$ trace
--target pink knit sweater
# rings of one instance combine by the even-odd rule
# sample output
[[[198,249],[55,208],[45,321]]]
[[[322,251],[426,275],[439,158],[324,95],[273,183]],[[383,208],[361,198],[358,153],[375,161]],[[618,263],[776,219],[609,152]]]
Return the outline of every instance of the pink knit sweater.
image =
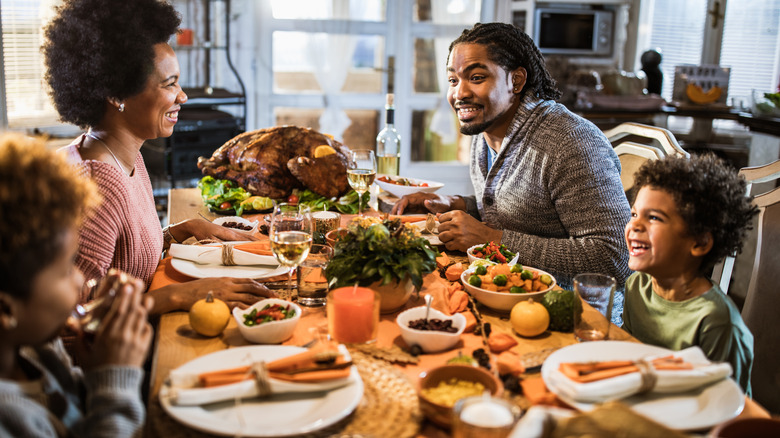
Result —
[[[103,199],[101,204],[96,210],[83,224],[79,233],[79,248],[76,264],[87,279],[104,277],[109,268],[117,268],[143,280],[148,287],[160,260],[163,246],[163,238],[160,224],[156,211],[151,183],[141,153],[137,155],[133,176],[128,176],[114,165],[94,160],[83,160],[78,152],[86,136],[82,135],[67,146],[60,149],[85,177],[90,177],[97,184],[99,192]],[[85,295],[80,301],[87,301]]]

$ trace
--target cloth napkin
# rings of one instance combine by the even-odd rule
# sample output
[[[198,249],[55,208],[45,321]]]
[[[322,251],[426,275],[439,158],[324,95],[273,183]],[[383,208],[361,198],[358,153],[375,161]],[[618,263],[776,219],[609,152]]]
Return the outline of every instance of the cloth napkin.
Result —
[[[223,265],[224,258],[223,250],[223,243],[217,246],[211,245],[194,245],[172,244],[169,250],[169,255],[172,257],[191,261],[201,264]],[[265,265],[278,266],[279,264],[275,257],[271,254],[270,250],[264,250],[263,247],[268,242],[254,242],[239,244],[224,243],[232,248],[231,255],[234,265]]]
[[[600,402],[625,398],[643,391],[663,393],[674,393],[686,391],[718,381],[731,375],[732,371],[729,363],[711,363],[698,346],[679,351],[672,355],[675,360],[658,361],[658,365],[645,367],[641,364],[623,361],[614,361],[580,364],[562,363],[559,368],[550,372],[548,386],[558,391],[563,395],[579,402]],[[645,357],[645,362],[650,362],[662,356]],[[577,377],[573,375],[577,370],[584,371],[583,376]],[[640,368],[647,368],[645,373],[640,372]]]
[[[351,360],[347,351],[343,344],[330,351],[338,355],[333,363],[327,366],[320,365],[314,360],[323,353],[323,348],[313,348],[304,352],[265,363],[262,372],[257,368],[259,363],[234,368],[197,373],[177,370],[172,371],[169,376],[169,396],[173,404],[182,406],[201,405],[239,398],[257,397],[272,394],[295,392],[316,392],[332,390],[348,384],[351,371]],[[267,380],[260,382],[257,373],[267,373]]]

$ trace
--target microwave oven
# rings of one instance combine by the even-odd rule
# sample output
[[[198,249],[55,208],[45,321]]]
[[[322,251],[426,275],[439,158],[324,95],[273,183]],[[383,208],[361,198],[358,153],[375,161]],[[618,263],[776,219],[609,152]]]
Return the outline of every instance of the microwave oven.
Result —
[[[614,11],[603,9],[569,8],[563,7],[540,7],[535,10],[534,31],[534,40],[542,54],[590,56],[612,56],[614,21]]]

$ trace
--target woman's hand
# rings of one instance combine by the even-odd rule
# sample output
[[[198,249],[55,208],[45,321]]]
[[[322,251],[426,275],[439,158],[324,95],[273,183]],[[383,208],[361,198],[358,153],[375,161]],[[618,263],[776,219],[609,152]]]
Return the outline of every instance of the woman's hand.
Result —
[[[218,225],[201,218],[195,218],[183,221],[170,227],[169,231],[177,241],[182,242],[188,238],[193,236],[197,241],[207,240],[230,241],[253,240],[258,240],[255,236],[250,236],[246,233],[241,233],[229,228]]]
[[[145,360],[150,344],[152,329],[147,319],[149,310],[153,307],[153,299],[148,296],[144,296],[145,286],[141,280],[133,278],[122,284],[117,292],[110,309],[104,317],[91,343],[84,336],[80,336],[77,343],[77,349],[84,368],[88,370],[107,365],[141,367]]]
[[[438,230],[439,232],[438,237],[445,245],[448,250],[455,250],[465,252],[472,246],[490,241],[500,242],[503,232],[492,228],[477,220],[477,219],[463,211],[458,210],[445,213],[438,216],[439,223]]]
[[[195,302],[205,297],[211,291],[214,297],[224,301],[231,309],[236,306],[243,309],[264,298],[274,298],[276,294],[254,279],[248,279],[224,277],[220,278],[206,278],[192,281],[185,283],[169,285],[151,292],[151,294],[155,299],[155,306],[149,313],[160,314],[176,310],[188,311]]]
[[[440,196],[433,193],[421,192],[417,192],[403,197],[394,205],[391,214],[397,215],[401,215],[405,212],[410,213],[442,213],[453,210],[465,210],[466,206],[462,199],[458,196]]]

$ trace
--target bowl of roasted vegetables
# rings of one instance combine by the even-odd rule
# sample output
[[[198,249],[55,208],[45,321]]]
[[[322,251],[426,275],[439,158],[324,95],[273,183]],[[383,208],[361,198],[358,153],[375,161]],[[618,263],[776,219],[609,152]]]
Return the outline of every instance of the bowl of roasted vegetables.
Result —
[[[518,264],[500,263],[502,264],[478,264],[464,271],[461,275],[461,280],[467,291],[478,301],[484,305],[500,312],[510,312],[513,306],[519,302],[533,298],[536,302],[541,302],[542,297],[556,285],[556,280],[552,275],[544,271]]]
[[[409,194],[420,192],[427,192],[432,193],[443,187],[443,183],[427,180],[420,179],[386,175],[378,175],[375,181],[380,188],[399,198]]]
[[[473,263],[475,260],[482,259],[488,260],[494,263],[506,263],[510,261],[515,257],[515,253],[511,251],[503,244],[498,244],[492,241],[487,243],[473,246],[468,248],[467,252],[469,260],[469,263]]]
[[[270,298],[259,301],[246,309],[233,308],[233,315],[237,323],[240,332],[245,339],[250,342],[264,344],[274,344],[282,342],[291,337],[300,319],[302,312],[301,308],[297,305],[288,301],[274,298]]]

